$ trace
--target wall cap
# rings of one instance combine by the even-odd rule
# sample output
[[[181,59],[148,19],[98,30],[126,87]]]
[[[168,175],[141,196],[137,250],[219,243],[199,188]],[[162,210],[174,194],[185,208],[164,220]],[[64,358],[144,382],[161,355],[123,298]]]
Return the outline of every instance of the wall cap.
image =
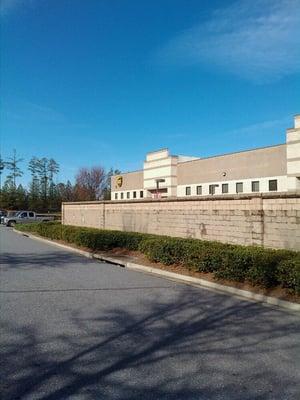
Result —
[[[211,201],[241,200],[262,199],[276,199],[293,198],[300,199],[300,190],[295,192],[284,192],[251,194],[219,195],[198,196],[180,197],[170,197],[162,199],[157,199],[147,198],[132,200],[107,200],[89,201],[67,202],[62,202],[62,205],[74,205],[103,204],[122,204],[145,203],[157,203],[180,202],[184,202],[188,201],[192,202]]]

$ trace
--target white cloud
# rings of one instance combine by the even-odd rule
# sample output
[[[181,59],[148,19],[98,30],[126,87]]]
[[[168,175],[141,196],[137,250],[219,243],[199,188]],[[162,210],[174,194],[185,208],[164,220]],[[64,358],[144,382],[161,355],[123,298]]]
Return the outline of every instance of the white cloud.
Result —
[[[173,62],[177,65],[193,65],[201,64],[215,67],[254,81],[263,82],[279,79],[287,75],[298,73],[300,69],[300,0],[259,0],[253,1],[243,0],[235,3],[228,7],[215,11],[210,19],[180,34],[164,46],[159,52],[160,61],[168,64]]]
[[[277,135],[280,132],[284,134],[286,129],[291,125],[291,118],[292,117],[288,116],[277,119],[272,120],[268,120],[245,126],[223,133],[228,137],[234,137],[232,136],[243,137],[250,137],[254,136],[255,137],[259,137],[265,134],[272,132]]]

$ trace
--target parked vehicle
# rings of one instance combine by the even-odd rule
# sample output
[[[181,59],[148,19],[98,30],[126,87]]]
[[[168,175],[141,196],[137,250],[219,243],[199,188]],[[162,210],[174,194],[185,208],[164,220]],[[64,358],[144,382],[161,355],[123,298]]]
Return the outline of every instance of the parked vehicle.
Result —
[[[0,210],[0,223],[2,223],[2,219],[4,219],[4,218],[7,214],[8,213],[4,210]]]
[[[49,215],[39,214],[34,213],[36,212],[30,211],[20,211],[15,214],[15,215],[7,217],[4,218],[4,224],[7,226],[13,226],[16,224],[22,223],[41,222],[45,222],[54,220],[54,217]]]
[[[4,211],[6,210],[2,211],[2,213],[0,219],[0,223],[3,224],[4,224],[4,218],[7,217],[11,217],[15,216],[18,212],[19,211]]]

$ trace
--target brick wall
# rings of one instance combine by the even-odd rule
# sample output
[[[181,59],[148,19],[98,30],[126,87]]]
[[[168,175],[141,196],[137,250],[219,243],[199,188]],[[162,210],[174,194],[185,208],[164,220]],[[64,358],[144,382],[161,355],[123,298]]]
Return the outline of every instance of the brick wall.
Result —
[[[64,203],[62,209],[64,224],[99,228],[141,232],[218,241],[246,245],[261,245],[266,247],[283,248],[300,250],[300,194],[277,194],[275,195],[259,195],[219,196],[183,199],[149,200],[137,201]]]

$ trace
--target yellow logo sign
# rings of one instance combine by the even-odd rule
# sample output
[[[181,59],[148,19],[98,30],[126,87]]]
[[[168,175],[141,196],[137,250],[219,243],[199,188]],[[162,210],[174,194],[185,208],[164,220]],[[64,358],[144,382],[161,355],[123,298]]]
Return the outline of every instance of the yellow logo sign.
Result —
[[[122,176],[118,176],[116,179],[116,181],[117,187],[121,187],[123,183],[123,177]]]

